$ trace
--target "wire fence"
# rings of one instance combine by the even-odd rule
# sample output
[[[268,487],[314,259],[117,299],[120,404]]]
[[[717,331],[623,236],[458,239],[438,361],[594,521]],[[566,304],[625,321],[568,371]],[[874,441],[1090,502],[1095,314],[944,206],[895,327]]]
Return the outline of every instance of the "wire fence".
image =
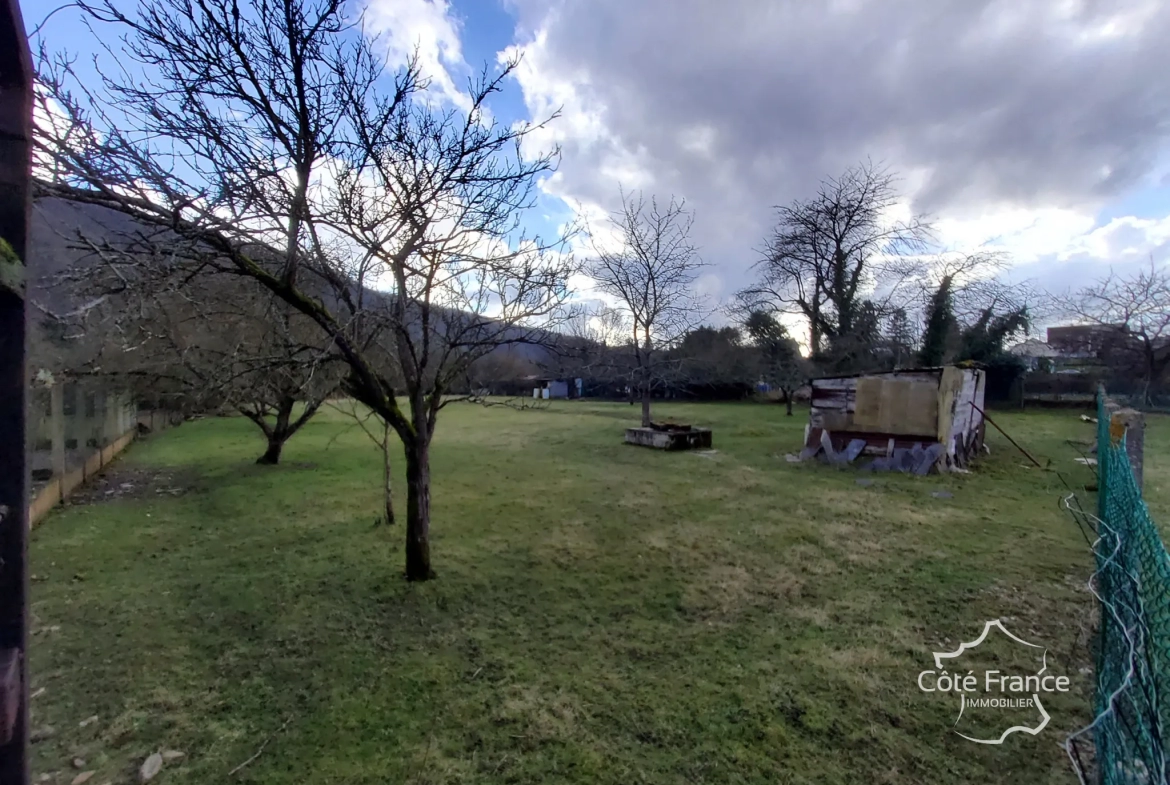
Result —
[[[1088,513],[1069,495],[1065,506],[1097,536],[1092,544],[1097,568],[1090,583],[1101,610],[1097,640],[1095,718],[1090,725],[1067,738],[1065,746],[1082,783],[1109,785],[1165,785],[1170,773],[1167,757],[1170,746],[1170,557],[1144,502],[1127,455],[1125,427],[1110,415],[1103,389],[1098,394],[1098,423],[1097,446],[1098,494],[1096,514]]]

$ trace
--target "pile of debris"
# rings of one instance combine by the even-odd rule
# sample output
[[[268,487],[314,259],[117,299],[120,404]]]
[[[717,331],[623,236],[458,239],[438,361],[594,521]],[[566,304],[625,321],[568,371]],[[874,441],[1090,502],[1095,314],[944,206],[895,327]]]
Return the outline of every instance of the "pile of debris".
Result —
[[[920,441],[907,448],[894,446],[891,439],[891,443],[885,456],[880,456],[859,467],[862,471],[893,471],[923,475],[927,475],[943,455],[943,446],[937,442],[924,446]],[[801,461],[819,457],[827,463],[840,466],[851,464],[861,455],[868,442],[860,438],[851,440],[842,451],[835,450],[829,432],[822,430],[820,443],[803,449],[799,457]]]

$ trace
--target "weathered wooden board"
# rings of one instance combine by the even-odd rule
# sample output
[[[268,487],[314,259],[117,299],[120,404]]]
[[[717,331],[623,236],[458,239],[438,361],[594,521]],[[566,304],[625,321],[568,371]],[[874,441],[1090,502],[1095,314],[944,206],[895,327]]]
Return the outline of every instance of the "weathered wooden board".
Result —
[[[855,427],[859,430],[881,430],[881,420],[884,389],[890,382],[882,377],[862,377],[857,380],[853,422]]]
[[[851,442],[864,441],[863,454],[887,456],[894,450],[923,450],[934,444],[940,445],[939,468],[966,464],[982,446],[982,417],[974,407],[982,407],[985,379],[983,371],[953,367],[938,369],[816,379],[811,383],[811,411],[805,442],[806,448],[820,450],[822,432],[829,432],[833,452],[845,451]]]

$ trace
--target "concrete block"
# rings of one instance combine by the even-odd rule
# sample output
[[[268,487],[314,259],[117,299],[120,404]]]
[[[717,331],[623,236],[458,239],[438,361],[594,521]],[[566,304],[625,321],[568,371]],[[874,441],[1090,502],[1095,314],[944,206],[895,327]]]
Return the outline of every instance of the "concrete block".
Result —
[[[631,444],[665,450],[703,449],[712,447],[712,433],[711,429],[693,428],[688,430],[672,431],[666,431],[645,427],[627,428],[625,434],[625,441]]]

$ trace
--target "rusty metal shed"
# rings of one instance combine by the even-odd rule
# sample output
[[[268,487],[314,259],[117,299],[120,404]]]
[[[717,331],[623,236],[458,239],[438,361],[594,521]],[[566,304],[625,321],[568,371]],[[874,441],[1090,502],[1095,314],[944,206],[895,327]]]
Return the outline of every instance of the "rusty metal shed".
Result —
[[[982,370],[955,366],[944,366],[877,373],[818,378],[811,381],[810,420],[806,429],[804,457],[809,457],[824,448],[826,453],[861,454],[890,458],[904,450],[929,450],[938,457],[933,464],[941,471],[966,467],[982,447],[984,436],[983,414],[986,377]]]

